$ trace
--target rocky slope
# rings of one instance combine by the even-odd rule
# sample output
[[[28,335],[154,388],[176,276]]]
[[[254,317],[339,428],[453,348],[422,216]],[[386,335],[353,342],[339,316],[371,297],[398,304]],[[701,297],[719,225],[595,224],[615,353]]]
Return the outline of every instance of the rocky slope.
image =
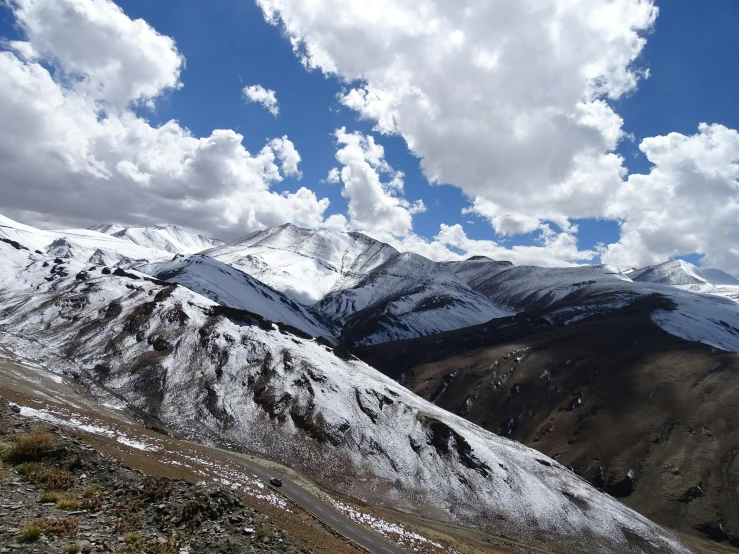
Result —
[[[227,487],[204,483],[197,485],[181,480],[149,477],[142,473],[125,467],[63,431],[15,414],[6,401],[0,398],[0,547],[3,551],[19,553],[48,552],[134,554],[140,552],[163,554],[193,554],[207,552],[227,554],[266,553],[296,554],[302,552],[284,532],[273,524],[267,516],[249,508]]]
[[[418,397],[366,365],[309,338],[288,331],[251,314],[218,305],[182,287],[133,278],[136,274],[103,275],[98,273],[86,279],[75,279],[84,266],[74,260],[54,265],[48,257],[0,243],[6,272],[24,272],[29,280],[0,289],[0,336],[6,349],[93,384],[98,383],[126,397],[128,404],[157,416],[192,437],[204,440],[238,442],[263,455],[277,458],[309,474],[328,487],[372,503],[389,505],[412,513],[434,516],[543,546],[553,553],[690,552],[672,536],[605,494],[599,492],[557,462],[519,444],[497,436]],[[49,267],[66,266],[48,281]]]
[[[675,313],[667,296],[646,297],[595,320],[560,325],[546,312],[530,312],[477,327],[432,337],[379,345],[356,351],[358,355],[430,401],[489,430],[517,440],[548,455],[638,511],[662,524],[739,546],[739,418],[739,355],[669,335],[655,323],[654,312]]]

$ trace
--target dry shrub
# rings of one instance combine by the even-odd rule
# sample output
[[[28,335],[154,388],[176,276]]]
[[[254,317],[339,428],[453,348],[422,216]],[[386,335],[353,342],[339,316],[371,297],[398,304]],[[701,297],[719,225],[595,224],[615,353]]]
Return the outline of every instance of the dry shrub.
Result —
[[[53,452],[56,442],[54,436],[48,433],[34,432],[21,437],[14,443],[11,451],[7,456],[7,460],[13,463],[18,463],[39,461]]]
[[[141,529],[143,526],[143,521],[141,517],[137,514],[133,513],[127,513],[122,516],[116,523],[115,528],[116,532],[120,534],[133,529]]]
[[[78,544],[74,543],[67,545],[63,550],[65,554],[77,554],[80,552],[81,548]]]
[[[74,474],[64,469],[42,465],[36,462],[27,462],[18,466],[16,469],[20,475],[30,482],[38,486],[42,486],[48,490],[66,490],[74,486],[75,480]]]
[[[84,497],[81,503],[81,509],[83,509],[92,512],[96,512],[102,509],[103,505],[103,498],[101,494],[97,494],[93,496],[88,496]]]
[[[74,517],[68,517],[66,518],[47,518],[36,522],[43,530],[46,533],[54,535],[72,537],[77,534],[79,525],[78,519]]]

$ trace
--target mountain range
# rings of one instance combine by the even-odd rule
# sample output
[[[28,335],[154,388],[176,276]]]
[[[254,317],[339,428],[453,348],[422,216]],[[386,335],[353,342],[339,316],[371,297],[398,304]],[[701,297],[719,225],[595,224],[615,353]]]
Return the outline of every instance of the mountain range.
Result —
[[[0,217],[0,335],[3,348],[17,359],[76,377],[103,403],[114,390],[132,406],[157,417],[197,441],[242,447],[296,467],[325,487],[373,504],[470,526],[552,552],[692,552],[678,538],[651,522],[739,544],[739,436],[731,407],[738,403],[739,283],[727,274],[676,261],[624,273],[603,265],[562,268],[525,267],[481,257],[457,262],[435,262],[355,233],[308,230],[289,225],[259,231],[225,244],[176,227],[122,228],[103,224],[86,230],[44,231]]]

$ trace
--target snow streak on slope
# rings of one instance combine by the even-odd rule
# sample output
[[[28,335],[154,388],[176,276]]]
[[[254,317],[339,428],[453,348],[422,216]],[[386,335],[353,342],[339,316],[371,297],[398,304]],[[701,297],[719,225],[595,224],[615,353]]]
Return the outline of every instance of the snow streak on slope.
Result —
[[[46,282],[48,258],[0,242],[4,273],[26,273],[30,287],[0,290],[0,340],[4,347],[51,367],[77,374],[94,388],[100,383],[126,396],[129,402],[193,436],[239,441],[255,452],[282,460],[318,479],[323,484],[372,503],[382,503],[421,515],[430,510],[444,518],[507,536],[543,544],[553,554],[600,553],[686,554],[691,552],[665,531],[594,488],[555,461],[521,445],[492,434],[421,399],[363,363],[339,358],[328,348],[312,340],[265,327],[246,314],[224,316],[213,302],[184,288],[110,275],[78,280],[71,276],[85,267],[72,259],[68,273]]]
[[[344,328],[343,341],[357,345],[366,345],[393,340],[412,338],[461,328],[481,323],[510,314],[498,307],[486,297],[474,291],[456,275],[441,265],[416,254],[398,254],[383,264],[374,269],[350,288],[330,293],[315,306],[324,316]]]
[[[329,292],[350,286],[370,271],[398,253],[390,246],[358,233],[349,233],[326,231],[312,231],[287,224],[282,226],[259,231],[220,247],[209,250],[204,253],[245,272],[303,304],[310,305],[317,302]]]
[[[208,238],[175,225],[159,225],[150,227],[134,228],[125,228],[115,225],[97,225],[90,228],[142,246],[162,250],[173,253],[193,254],[224,244],[224,241]]]
[[[30,250],[38,250],[54,257],[71,258],[99,265],[119,265],[128,266],[135,262],[166,259],[172,256],[168,252],[141,246],[90,229],[78,229],[53,231],[43,230],[15,222],[0,214],[0,237],[17,242]]]
[[[273,321],[280,322],[296,327],[313,336],[334,337],[335,332],[304,307],[291,299],[239,270],[203,255],[184,256],[179,254],[173,260],[139,267],[140,271],[160,279],[180,284],[222,305],[257,313]]]

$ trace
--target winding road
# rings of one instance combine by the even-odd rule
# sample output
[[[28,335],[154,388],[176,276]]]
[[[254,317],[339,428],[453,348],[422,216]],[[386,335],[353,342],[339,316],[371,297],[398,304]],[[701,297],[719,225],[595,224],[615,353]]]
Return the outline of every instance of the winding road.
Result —
[[[375,554],[407,554],[406,550],[402,550],[379,535],[355,523],[319,498],[292,481],[258,464],[239,456],[228,454],[220,452],[235,463],[249,470],[268,484],[270,478],[277,477],[281,479],[284,484],[278,490],[324,523],[361,548]]]

